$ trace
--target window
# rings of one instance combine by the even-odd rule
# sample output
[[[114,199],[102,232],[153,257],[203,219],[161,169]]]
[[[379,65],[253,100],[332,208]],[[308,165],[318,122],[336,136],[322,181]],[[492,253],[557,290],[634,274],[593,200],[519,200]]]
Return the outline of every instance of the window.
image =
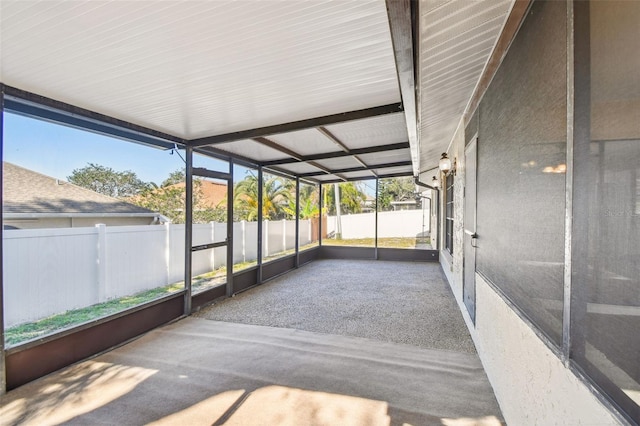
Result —
[[[566,6],[564,2],[540,1],[534,3],[479,106],[477,178],[477,231],[481,242],[476,253],[476,270],[502,292],[520,311],[558,346],[562,345],[563,323],[563,303],[566,187],[565,182],[567,144],[566,59]]]
[[[185,165],[180,155],[126,141],[4,112],[3,212],[3,251],[5,343],[10,347],[144,304],[184,289],[184,245]]]
[[[416,194],[416,185],[412,177],[379,178],[378,189],[378,247],[414,249],[431,249],[429,233],[430,225],[430,198],[424,196],[420,193]]]
[[[295,181],[289,178],[268,173],[263,173],[262,197],[263,203],[263,226],[262,261],[266,262],[295,253],[296,239],[296,226]]]
[[[237,165],[234,165],[233,173],[234,183],[233,205],[234,209],[233,241],[234,255],[234,272],[253,267],[257,265],[258,243],[258,214],[257,191],[258,170]]]
[[[445,181],[445,228],[444,239],[445,237],[444,245],[446,250],[451,254],[453,254],[453,243],[454,221],[454,175],[451,173],[446,176]]]
[[[333,245],[359,247],[375,247],[375,211],[376,205],[375,180],[362,180],[323,185],[323,213],[327,213],[326,234],[324,228],[322,245]]]
[[[319,240],[320,221],[319,198],[319,185],[300,182],[300,193],[299,198],[300,202],[299,213],[299,249],[300,251],[312,248],[318,246]]]
[[[640,120],[639,42],[640,2],[608,2],[590,2],[584,7],[576,7],[576,14],[589,14],[589,26],[576,34],[577,48],[587,45],[591,57],[581,75],[576,75],[576,94],[579,90],[587,96],[579,98],[576,104],[577,129],[587,129],[577,134],[574,150],[573,234],[571,324],[571,358],[633,418],[640,419],[640,261]]]

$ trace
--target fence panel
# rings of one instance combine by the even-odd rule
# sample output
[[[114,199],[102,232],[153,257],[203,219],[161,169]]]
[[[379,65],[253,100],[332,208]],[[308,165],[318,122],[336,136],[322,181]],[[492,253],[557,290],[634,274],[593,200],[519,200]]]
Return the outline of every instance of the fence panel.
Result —
[[[296,237],[296,220],[287,220],[284,227],[285,233],[283,238],[285,247],[284,246],[284,250],[288,250],[295,249]]]
[[[300,247],[304,246],[312,242],[312,227],[311,220],[299,220],[299,243]]]
[[[106,284],[105,297],[100,301],[131,295],[143,291],[163,286],[169,283],[165,252],[166,244],[166,228],[162,226],[127,226],[107,227],[99,224],[98,228],[103,227],[106,231]]]
[[[408,210],[381,212],[378,213],[378,235],[380,238],[391,237],[415,237],[420,234],[429,230],[429,209],[419,210]],[[342,235],[342,239],[369,238],[373,237],[375,230],[375,213],[363,213],[359,214],[341,215]],[[335,233],[337,216],[328,216],[327,225],[327,234]]]
[[[76,228],[74,229],[51,229],[5,230],[3,234],[4,314],[5,326],[10,326],[39,319],[71,309],[84,307],[98,302],[99,292],[97,278],[97,230],[93,228]]]
[[[5,230],[3,267],[5,291],[5,322],[7,326],[35,320],[72,309],[84,307],[110,299],[133,294],[137,292],[183,281],[184,277],[184,242],[185,224],[161,226],[121,226],[51,229]],[[380,236],[415,236],[417,229],[422,229],[422,211],[383,212],[379,214]],[[267,257],[295,248],[295,221],[264,221],[263,248]],[[257,222],[235,223],[234,258],[239,261],[251,262],[257,259]],[[226,265],[226,247],[193,253],[193,275],[198,275]],[[343,238],[356,238],[370,232],[373,227],[374,213],[343,216]],[[193,225],[193,245],[203,244],[226,239],[226,222]],[[300,224],[300,245],[316,240],[311,236],[312,222],[304,219]],[[328,232],[334,229],[335,217],[328,217]]]
[[[164,229],[168,229],[168,241],[165,246],[168,269],[168,283],[171,284],[184,281],[185,237],[185,224],[166,224]]]

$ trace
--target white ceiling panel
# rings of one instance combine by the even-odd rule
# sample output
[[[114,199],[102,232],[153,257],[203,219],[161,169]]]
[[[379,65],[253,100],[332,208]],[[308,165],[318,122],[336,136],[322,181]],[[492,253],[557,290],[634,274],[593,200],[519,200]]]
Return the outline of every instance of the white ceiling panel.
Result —
[[[214,147],[229,153],[240,155],[258,162],[276,160],[288,158],[288,156],[274,149],[252,140],[241,140],[228,143],[218,144]]]
[[[513,0],[486,0],[480,1],[458,0],[421,0],[419,5],[420,23],[419,55],[420,129],[420,170],[427,170],[436,166],[441,153],[446,151],[486,64],[513,3]]]
[[[375,153],[359,155],[358,157],[367,164],[371,165],[404,161],[410,161],[410,149],[402,149],[401,150],[397,150]]]
[[[308,155],[331,152],[342,151],[340,147],[316,129],[314,128],[300,131],[285,133],[269,136],[268,139],[301,155]]]
[[[189,139],[278,124],[399,102],[400,97],[386,9],[384,0],[256,1],[176,1],[73,1],[63,0],[41,1],[3,0],[0,4],[0,38],[2,42],[0,61],[0,80],[5,84],[170,134]]]
[[[375,175],[370,171],[365,170],[365,171],[350,172],[341,174],[340,175],[348,179],[366,179],[375,178]]]
[[[345,157],[341,157],[323,160],[318,160],[315,162],[321,165],[332,170],[356,167],[360,167],[362,166],[357,160],[350,156]]]
[[[296,174],[312,173],[317,172],[321,172],[321,170],[307,163],[293,163],[276,166],[280,169]]]
[[[403,166],[401,167],[393,167],[389,168],[375,169],[374,171],[381,176],[386,175],[405,173],[407,173],[407,175],[411,175],[412,173],[412,166]]]
[[[316,176],[312,178],[320,182],[333,181],[341,179],[334,175],[319,175],[321,176]]]
[[[408,140],[407,130],[404,113],[390,114],[377,117],[343,123],[332,125],[326,127],[330,132],[350,149],[355,149],[394,143],[407,142]]]

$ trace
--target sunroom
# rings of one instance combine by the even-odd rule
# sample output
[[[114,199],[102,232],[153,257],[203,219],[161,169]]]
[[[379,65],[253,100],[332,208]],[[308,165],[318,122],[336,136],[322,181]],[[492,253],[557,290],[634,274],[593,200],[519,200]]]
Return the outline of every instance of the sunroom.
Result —
[[[11,423],[72,422],[254,424],[268,423],[369,424],[558,423],[637,424],[640,414],[639,262],[640,216],[640,3],[521,0],[438,0],[101,2],[3,0],[0,5],[3,177],[1,372],[4,411]],[[429,351],[456,351],[469,341],[469,353],[450,353],[449,365]],[[173,388],[187,398],[178,403],[157,390]],[[127,358],[148,359],[150,365],[125,368]],[[126,417],[138,408],[151,416]],[[69,397],[85,401],[69,409]],[[230,374],[246,379],[223,383]],[[208,389],[211,377],[223,377]]]

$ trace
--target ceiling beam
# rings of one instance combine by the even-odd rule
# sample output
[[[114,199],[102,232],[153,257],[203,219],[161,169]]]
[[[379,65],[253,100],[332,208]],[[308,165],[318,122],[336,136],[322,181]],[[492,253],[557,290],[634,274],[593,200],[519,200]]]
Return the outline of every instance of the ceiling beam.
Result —
[[[399,143],[369,147],[349,150],[350,152],[340,151],[303,156],[301,160],[297,160],[292,158],[286,159],[266,161],[262,163],[264,166],[289,164],[299,162],[304,162],[350,156],[375,153],[384,152],[402,149],[406,149],[410,147],[409,142],[402,142]]]
[[[258,128],[229,133],[190,140],[188,144],[194,147],[212,145],[244,139],[248,139],[295,131],[344,122],[401,112],[403,111],[402,104],[398,103],[354,111],[341,113],[298,121]]]
[[[413,164],[414,176],[418,174],[420,157],[419,152],[419,144],[417,131],[418,127],[418,118],[416,104],[416,86],[415,82],[416,76],[414,64],[414,21],[416,13],[412,9],[413,2],[409,0],[386,0],[387,9],[398,78],[404,111]]]
[[[302,161],[303,156],[290,149],[283,146],[265,137],[256,137],[251,139],[252,140],[263,145],[287,155],[292,158],[298,161]]]
[[[350,149],[331,132],[323,126],[317,128],[318,131],[337,145],[345,152],[351,153]],[[367,164],[363,161],[356,155],[352,157],[366,169],[370,171],[373,175],[373,176],[377,177],[376,173],[372,170],[370,170]]]
[[[340,173],[345,173],[363,171],[375,169],[379,169],[395,167],[409,166],[413,165],[411,161],[400,161],[402,162],[387,163],[381,164],[371,165],[367,167],[356,167],[339,169],[331,170],[331,174]],[[312,172],[308,173],[304,173],[299,175],[301,177],[309,177],[320,176],[324,174],[323,172]]]
[[[381,175],[377,178],[380,179],[390,178],[405,177],[412,177],[412,172],[405,172],[403,173],[397,173]],[[347,181],[358,181],[376,179],[373,177],[359,177],[355,178],[347,178]],[[340,183],[340,181],[336,180],[319,180],[319,183],[323,184],[327,184]]]
[[[178,145],[183,146],[186,141],[178,137],[138,125],[93,111],[6,85],[1,85],[4,93],[4,110],[20,115],[56,123],[75,128],[155,147],[163,149],[171,149]]]
[[[252,140],[261,144],[268,147],[283,153],[294,159],[299,162],[304,161],[303,156],[294,151],[279,144],[267,138],[263,137],[255,137],[257,138],[252,138]],[[307,161],[309,165],[310,165],[319,169],[322,170],[323,174],[334,174],[331,170],[313,161]],[[344,179],[343,177],[336,174],[340,179]]]

